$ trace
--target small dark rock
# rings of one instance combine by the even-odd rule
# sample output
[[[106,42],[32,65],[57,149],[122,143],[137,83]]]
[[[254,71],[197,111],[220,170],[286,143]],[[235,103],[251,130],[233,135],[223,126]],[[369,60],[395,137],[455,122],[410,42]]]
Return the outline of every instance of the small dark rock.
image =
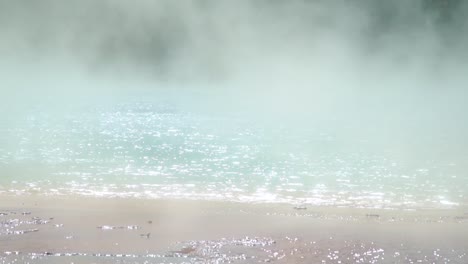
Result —
[[[195,251],[196,249],[196,247],[190,246],[189,247],[185,247],[177,251],[174,251],[174,253],[183,254],[189,254]]]
[[[140,234],[141,237],[146,237],[148,240],[150,238],[151,234],[152,233],[149,233],[145,234]]]
[[[378,214],[366,214],[366,217],[373,218],[378,218],[381,216]]]
[[[305,210],[308,208],[305,206],[296,206],[294,207],[293,208],[293,209],[298,210]]]

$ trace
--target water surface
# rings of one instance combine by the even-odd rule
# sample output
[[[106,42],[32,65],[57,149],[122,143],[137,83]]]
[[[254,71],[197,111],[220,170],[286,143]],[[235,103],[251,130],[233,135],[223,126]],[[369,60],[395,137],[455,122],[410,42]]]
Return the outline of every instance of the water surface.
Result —
[[[440,129],[424,130],[424,122],[402,124],[400,132],[384,128],[387,121],[356,120],[330,115],[326,118],[306,116],[302,117],[285,114],[267,118],[240,110],[217,112],[188,107],[165,100],[141,99],[99,104],[93,103],[54,108],[43,105],[29,106],[29,110],[2,116],[0,131],[0,167],[2,174],[0,181],[0,193],[80,194],[88,196],[204,199],[249,202],[280,202],[359,207],[416,209],[421,208],[451,208],[466,204],[468,192],[467,153],[458,131]]]

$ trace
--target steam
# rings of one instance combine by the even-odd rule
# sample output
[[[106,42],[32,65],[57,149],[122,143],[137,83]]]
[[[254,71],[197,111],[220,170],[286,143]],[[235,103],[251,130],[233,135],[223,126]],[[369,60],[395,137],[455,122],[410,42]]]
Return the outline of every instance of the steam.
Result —
[[[65,1],[47,0],[33,3],[21,0],[0,2],[0,19],[1,93],[3,98],[14,98],[14,103],[36,96],[63,101],[79,98],[99,97],[168,91],[180,97],[198,95],[193,101],[218,107],[230,106],[234,109],[241,107],[270,114],[287,113],[347,114],[351,113],[373,119],[373,113],[401,116],[412,109],[424,113],[436,106],[438,113],[447,107],[459,106],[466,97],[464,73],[467,69],[464,47],[466,43],[466,4],[460,1],[361,1],[357,3],[346,1],[204,1],[190,2],[142,0],[135,2],[121,0],[111,1]],[[215,96],[206,101],[204,95]]]

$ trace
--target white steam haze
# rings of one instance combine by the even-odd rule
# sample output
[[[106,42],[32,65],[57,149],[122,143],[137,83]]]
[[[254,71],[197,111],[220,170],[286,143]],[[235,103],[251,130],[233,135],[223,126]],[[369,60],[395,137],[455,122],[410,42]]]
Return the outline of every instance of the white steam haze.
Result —
[[[158,93],[170,93],[185,106],[193,105],[214,112],[220,111],[256,113],[268,117],[287,119],[299,116],[302,124],[318,119],[341,120],[332,124],[341,129],[352,122],[361,134],[365,126],[371,135],[399,136],[413,138],[422,133],[444,130],[443,135],[449,138],[457,138],[458,145],[466,128],[467,92],[467,5],[464,1],[312,1],[235,1],[73,0],[14,1],[0,0],[0,92],[5,111],[40,103],[63,105],[77,101],[110,100],[119,96],[141,95],[158,97]]]

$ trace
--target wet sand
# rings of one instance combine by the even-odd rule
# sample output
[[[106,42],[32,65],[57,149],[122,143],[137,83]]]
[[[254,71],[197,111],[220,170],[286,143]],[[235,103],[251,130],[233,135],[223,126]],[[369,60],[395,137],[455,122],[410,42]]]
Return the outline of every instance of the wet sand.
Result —
[[[2,196],[0,200],[0,262],[7,263],[215,263],[255,263],[262,262],[285,263],[468,263],[468,210],[431,210],[409,211],[334,208],[272,204],[248,204],[221,202],[171,200],[155,200],[104,198],[36,196]]]

